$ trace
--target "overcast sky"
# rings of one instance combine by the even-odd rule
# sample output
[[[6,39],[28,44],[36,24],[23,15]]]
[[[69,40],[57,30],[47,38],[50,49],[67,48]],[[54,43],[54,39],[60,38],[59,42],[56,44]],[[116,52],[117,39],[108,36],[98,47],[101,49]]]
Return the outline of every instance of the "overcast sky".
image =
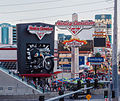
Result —
[[[7,23],[14,24],[21,23],[42,22],[52,24],[53,24],[58,20],[72,20],[72,14],[74,13],[78,13],[78,20],[94,20],[96,14],[111,14],[113,18],[113,14],[114,8],[113,10],[114,5],[114,1],[112,0],[0,0],[0,23]],[[120,13],[120,4],[119,0],[118,1],[118,29],[120,29],[119,27],[120,19],[119,17]]]
[[[112,0],[0,0],[0,21],[1,23],[4,22],[16,24],[16,23],[31,22],[42,22],[54,24],[57,20],[71,20],[72,17],[71,17],[73,13],[78,13],[79,17],[78,16],[79,20],[81,20],[86,19],[84,20],[93,19],[94,21],[95,15],[96,14],[112,14],[113,16],[113,11],[114,1]],[[118,6],[120,6],[119,2],[118,1]],[[119,7],[118,10],[120,10]]]

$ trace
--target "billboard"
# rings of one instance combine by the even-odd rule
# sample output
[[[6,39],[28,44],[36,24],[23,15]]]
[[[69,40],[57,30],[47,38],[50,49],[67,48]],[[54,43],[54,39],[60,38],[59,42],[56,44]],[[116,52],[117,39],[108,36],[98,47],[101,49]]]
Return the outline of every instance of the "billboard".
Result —
[[[105,24],[107,24],[107,28],[112,28],[112,15],[110,14],[101,14],[99,15],[95,15],[95,22],[97,23],[101,22]]]
[[[94,47],[106,47],[106,38],[94,38]]]
[[[112,44],[112,15],[110,14],[98,14],[100,15],[95,15],[95,23],[97,24],[102,23],[108,26],[106,27],[108,28],[103,29],[105,28],[101,28],[100,30],[107,30],[105,31],[106,35],[106,42],[107,40],[106,45],[107,48],[111,48]]]
[[[45,58],[47,56],[49,58],[53,58],[54,52],[54,32],[55,26],[53,25],[42,23],[26,23],[22,24],[17,24],[17,43],[18,51],[17,49],[18,65],[18,71],[23,74],[28,73],[35,73],[39,72],[40,73],[49,71],[50,72],[49,68],[48,68],[47,64],[44,64],[43,57]],[[46,62],[48,62],[53,63],[53,62],[49,60],[51,59],[47,59]],[[42,64],[41,63],[40,65],[41,61],[43,61]],[[46,71],[44,67],[46,66],[46,69]],[[51,69],[53,69],[54,65],[53,67]]]

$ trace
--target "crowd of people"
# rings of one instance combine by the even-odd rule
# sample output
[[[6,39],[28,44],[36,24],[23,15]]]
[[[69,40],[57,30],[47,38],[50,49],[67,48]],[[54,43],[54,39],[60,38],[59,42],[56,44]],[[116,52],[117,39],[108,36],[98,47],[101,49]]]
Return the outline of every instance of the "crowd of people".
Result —
[[[99,82],[100,80],[104,81],[108,81],[109,79],[109,75],[107,73],[99,72],[98,71],[95,75],[94,71],[90,72],[92,71],[86,71],[79,73],[79,77],[77,78],[62,78],[60,79],[54,78],[48,77],[50,78],[29,78],[22,76],[22,77],[18,74],[20,73],[12,72],[11,71],[8,73],[15,75],[19,77],[21,77],[22,81],[26,81],[29,84],[35,87],[35,88],[40,90],[44,92],[48,91],[52,92],[56,91],[60,91],[61,89],[64,90],[70,91],[73,90],[74,87],[77,86],[78,83],[74,81],[80,81],[81,83],[81,87],[85,87],[84,86],[87,82],[88,79],[92,85],[95,81],[96,78]],[[104,84],[103,87],[105,87]]]

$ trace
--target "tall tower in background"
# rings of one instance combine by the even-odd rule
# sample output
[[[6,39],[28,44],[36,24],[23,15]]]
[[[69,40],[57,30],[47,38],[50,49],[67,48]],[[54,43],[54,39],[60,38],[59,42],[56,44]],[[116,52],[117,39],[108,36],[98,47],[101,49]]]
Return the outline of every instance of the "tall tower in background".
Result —
[[[0,24],[0,44],[16,44],[17,40],[16,39],[16,27],[17,26],[13,25],[7,23],[4,23]]]
[[[72,21],[78,21],[78,14],[77,13],[73,13],[72,16]]]

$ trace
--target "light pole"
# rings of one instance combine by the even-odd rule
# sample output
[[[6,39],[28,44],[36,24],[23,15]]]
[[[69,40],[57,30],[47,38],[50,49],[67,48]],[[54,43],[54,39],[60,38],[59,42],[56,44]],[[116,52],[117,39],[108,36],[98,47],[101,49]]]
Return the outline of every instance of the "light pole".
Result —
[[[112,49],[113,47],[112,52],[113,50],[112,55],[112,75],[113,89],[115,92],[115,99],[114,97],[113,101],[119,101],[119,93],[118,80],[118,75],[117,62],[117,0],[114,0],[114,23],[113,36],[113,45]]]
[[[111,60],[110,62],[111,58],[109,57],[111,57],[110,53],[112,52],[108,51],[110,52],[109,54],[107,49],[105,49],[106,61],[108,64],[107,63],[108,73],[108,82],[109,80],[108,89],[108,95],[109,101],[111,101],[111,88],[110,84],[111,86],[110,79],[111,76],[110,71],[110,66]]]
[[[108,58],[108,79],[109,83],[108,88],[108,93],[109,101],[111,101],[111,93],[110,80],[110,76],[111,78],[110,73],[110,63]]]
[[[63,89],[63,63],[61,67],[62,67],[62,91]]]

